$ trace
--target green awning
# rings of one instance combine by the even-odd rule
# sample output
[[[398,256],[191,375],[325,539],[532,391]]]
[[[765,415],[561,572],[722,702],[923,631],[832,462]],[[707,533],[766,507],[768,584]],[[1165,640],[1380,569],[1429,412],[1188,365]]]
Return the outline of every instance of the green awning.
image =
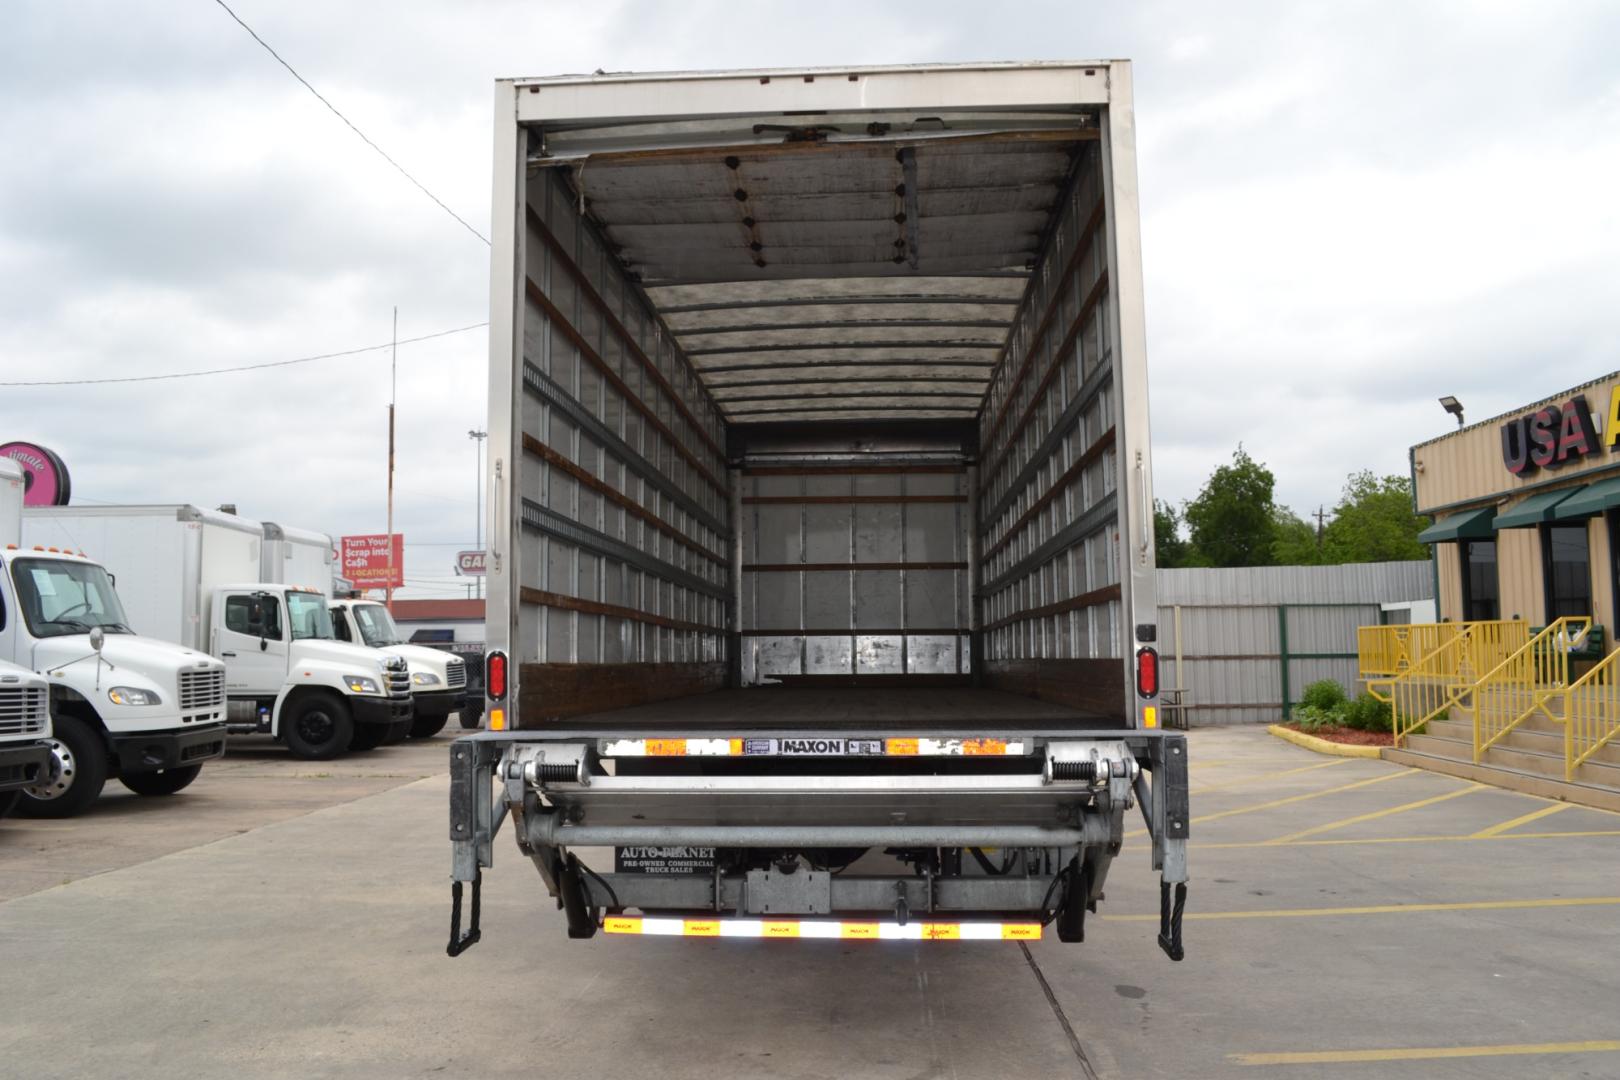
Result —
[[[1499,513],[1495,520],[1496,530],[1520,527],[1532,527],[1554,519],[1556,507],[1580,489],[1561,489],[1532,495],[1508,509]]]
[[[1600,514],[1611,508],[1620,507],[1620,476],[1595,483],[1577,490],[1557,506],[1554,515],[1556,519],[1580,518]]]
[[[1493,521],[1496,511],[1495,506],[1459,512],[1440,519],[1420,533],[1416,539],[1421,543],[1431,543],[1475,539],[1491,539],[1494,535]]]

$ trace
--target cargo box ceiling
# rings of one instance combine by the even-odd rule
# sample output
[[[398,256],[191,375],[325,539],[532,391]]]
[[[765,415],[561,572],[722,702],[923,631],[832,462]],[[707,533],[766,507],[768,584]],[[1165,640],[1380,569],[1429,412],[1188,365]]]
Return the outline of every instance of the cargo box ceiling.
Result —
[[[628,276],[641,287],[729,423],[872,420],[969,420],[979,411],[1055,214],[1083,151],[1098,137],[1096,110],[1067,105],[1037,108],[786,111],[601,121],[556,119],[530,126],[530,174],[554,168]],[[529,94],[569,92],[577,82],[537,80]],[[842,73],[774,75],[802,82],[846,79]]]

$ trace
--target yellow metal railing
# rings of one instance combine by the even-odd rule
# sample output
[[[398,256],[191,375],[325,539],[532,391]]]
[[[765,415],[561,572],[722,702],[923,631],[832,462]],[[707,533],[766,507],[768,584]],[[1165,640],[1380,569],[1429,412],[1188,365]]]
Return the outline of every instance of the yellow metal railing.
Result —
[[[1552,695],[1542,704],[1548,715],[1564,724],[1565,781],[1573,780],[1576,769],[1620,733],[1620,666],[1616,662],[1620,652],[1612,652],[1565,689]],[[1553,698],[1561,699],[1561,716],[1547,708]]]
[[[1456,634],[1435,650],[1417,659],[1397,677],[1367,680],[1368,692],[1392,706],[1394,746],[1403,746],[1406,736],[1431,720],[1449,712],[1472,683],[1460,674],[1469,668],[1467,638]]]
[[[1478,671],[1495,664],[1488,659],[1495,655],[1497,663],[1529,640],[1529,625],[1521,619],[1459,622],[1365,626],[1358,628],[1358,660],[1361,680],[1392,679],[1405,673],[1425,657],[1431,656],[1455,638],[1466,637],[1473,643],[1470,651],[1453,653],[1459,663],[1467,661]]]
[[[1559,618],[1484,674],[1469,689],[1467,707],[1473,718],[1473,756],[1476,764],[1488,750],[1537,711],[1553,716],[1546,707],[1550,698],[1563,695],[1571,688],[1570,654],[1582,644],[1594,621],[1586,616]]]

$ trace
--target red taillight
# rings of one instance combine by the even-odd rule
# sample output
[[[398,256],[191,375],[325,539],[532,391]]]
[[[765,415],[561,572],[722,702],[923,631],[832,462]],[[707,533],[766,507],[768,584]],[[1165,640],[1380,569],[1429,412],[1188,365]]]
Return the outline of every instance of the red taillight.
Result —
[[[1158,691],[1158,655],[1152,647],[1144,647],[1137,651],[1137,689],[1140,696],[1146,698],[1156,695]]]
[[[486,676],[485,681],[486,693],[489,698],[498,701],[505,699],[507,691],[507,658],[504,653],[497,651],[489,654],[486,659]]]

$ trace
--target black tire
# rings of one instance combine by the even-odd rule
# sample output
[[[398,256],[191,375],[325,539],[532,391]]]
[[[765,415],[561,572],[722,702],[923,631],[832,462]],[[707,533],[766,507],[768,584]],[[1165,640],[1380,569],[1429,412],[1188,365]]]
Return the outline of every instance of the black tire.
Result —
[[[409,731],[410,738],[423,739],[435,737],[446,725],[448,721],[448,712],[438,714],[418,714],[413,718]]]
[[[190,785],[201,772],[201,764],[174,767],[158,772],[147,772],[121,775],[119,779],[124,786],[138,795],[156,797],[173,795]]]
[[[53,735],[48,741],[54,752],[48,775],[35,784],[23,789],[17,808],[19,815],[38,818],[68,818],[83,812],[98,798],[106,782],[108,771],[107,749],[100,733],[89,724],[73,715],[58,715],[53,718]]]
[[[21,797],[21,790],[13,790],[0,793],[0,818],[4,818],[15,806]]]
[[[366,752],[377,748],[386,742],[392,728],[392,724],[373,723],[355,724],[349,743],[349,750],[356,752]]]
[[[465,730],[476,730],[480,727],[484,711],[482,706],[462,708],[459,714],[459,724]]]
[[[395,721],[387,727],[387,731],[382,741],[382,745],[386,746],[395,745],[406,741],[410,736],[412,719],[403,719]]]
[[[347,707],[338,695],[322,691],[305,695],[294,705],[285,710],[281,725],[281,737],[294,756],[304,760],[328,760],[339,756],[349,749],[356,727]]]

